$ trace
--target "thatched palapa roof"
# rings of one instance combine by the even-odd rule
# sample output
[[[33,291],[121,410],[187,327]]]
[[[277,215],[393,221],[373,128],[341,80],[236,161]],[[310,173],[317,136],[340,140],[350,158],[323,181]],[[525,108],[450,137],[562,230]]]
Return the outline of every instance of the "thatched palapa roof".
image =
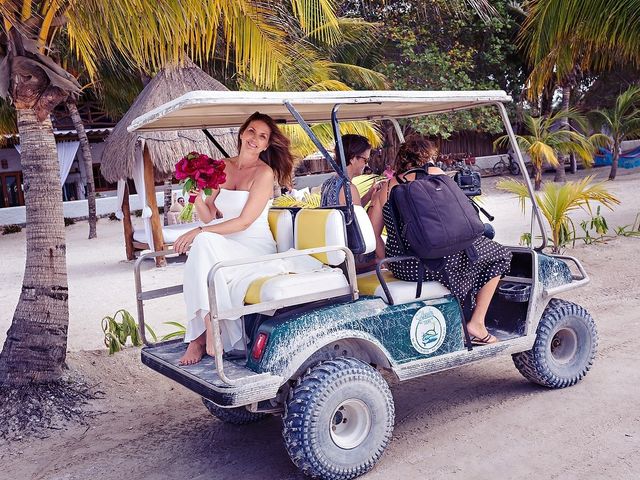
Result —
[[[135,150],[139,137],[144,139],[154,165],[157,180],[166,178],[171,175],[178,160],[191,151],[198,151],[219,159],[222,155],[200,130],[186,130],[166,132],[128,132],[127,128],[133,119],[155,108],[188,92],[196,90],[226,90],[225,86],[205,73],[190,60],[182,67],[169,67],[162,70],[153,78],[138,96],[131,107],[114,128],[106,141],[101,163],[101,173],[108,182],[115,182],[120,179],[131,178],[135,160]],[[210,129],[209,131],[230,155],[235,155],[237,138],[235,133],[229,129]]]

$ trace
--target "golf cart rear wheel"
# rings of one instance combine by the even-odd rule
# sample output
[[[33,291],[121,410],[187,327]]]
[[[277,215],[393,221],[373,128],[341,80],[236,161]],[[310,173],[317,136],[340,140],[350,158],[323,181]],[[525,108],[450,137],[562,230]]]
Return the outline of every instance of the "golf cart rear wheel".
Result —
[[[257,413],[251,412],[244,407],[226,408],[220,407],[202,396],[203,405],[204,404],[211,414],[223,422],[236,425],[243,425],[259,421],[265,418],[268,415],[264,413]]]
[[[589,313],[580,306],[560,299],[551,299],[538,325],[536,340],[531,350],[513,355],[515,365],[523,376],[531,381],[550,388],[562,388],[574,385],[584,377],[592,365],[596,352],[598,338],[595,323]]]
[[[351,358],[339,358],[320,363],[306,372],[293,390],[287,404],[283,424],[283,435],[286,448],[293,463],[308,476],[331,480],[348,480],[364,474],[374,466],[384,451],[392,434],[394,423],[394,403],[389,387],[379,372],[359,360]]]

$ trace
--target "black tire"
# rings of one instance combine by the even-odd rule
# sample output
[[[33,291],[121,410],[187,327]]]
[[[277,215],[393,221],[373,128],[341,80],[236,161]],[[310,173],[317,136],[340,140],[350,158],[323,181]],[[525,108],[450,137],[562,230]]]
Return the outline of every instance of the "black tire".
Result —
[[[293,390],[287,404],[283,421],[283,435],[286,448],[292,461],[301,471],[310,476],[327,480],[348,480],[364,474],[374,466],[383,453],[392,435],[394,424],[394,403],[389,387],[379,372],[361,361],[351,358],[339,358],[320,363],[306,372]]]
[[[579,305],[558,299],[552,299],[545,310],[538,326],[536,340],[531,350],[513,355],[513,360],[517,368],[524,377],[533,382],[551,388],[562,388],[574,385],[584,377],[591,367],[596,353],[598,338],[595,322],[587,311]]]
[[[516,176],[520,175],[521,171],[521,170],[517,162],[513,161],[509,164],[509,171],[511,174],[512,175]]]
[[[508,167],[504,160],[500,160],[500,161],[496,163],[493,167],[493,173],[496,175],[502,175],[507,172]]]
[[[220,407],[206,398],[202,397],[202,402],[209,411],[210,413],[223,422],[236,425],[243,425],[257,422],[265,418],[268,415],[264,413],[257,413],[251,412],[244,407],[228,408],[224,408]]]

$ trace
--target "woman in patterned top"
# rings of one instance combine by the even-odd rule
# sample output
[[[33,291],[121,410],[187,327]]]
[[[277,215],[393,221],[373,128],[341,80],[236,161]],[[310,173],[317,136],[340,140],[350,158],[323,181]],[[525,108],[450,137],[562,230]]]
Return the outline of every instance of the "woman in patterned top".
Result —
[[[465,311],[473,311],[467,326],[472,343],[481,345],[498,342],[497,338],[488,332],[485,325],[485,316],[500,279],[510,268],[511,252],[501,245],[481,235],[471,247],[475,254],[473,259],[469,258],[467,251],[459,251],[427,266],[422,281],[437,281],[443,284],[457,297]],[[402,240],[396,231],[392,217],[391,208],[387,201],[391,190],[399,183],[394,177],[375,194],[368,212],[378,238],[376,253],[377,258],[400,256],[405,255]],[[437,151],[432,142],[421,139],[410,140],[401,147],[396,158],[395,171],[401,174],[413,168],[420,168],[435,158]],[[417,259],[389,263],[389,268],[396,278],[407,281],[418,281],[419,271]],[[429,165],[429,173],[435,175],[444,174],[443,170]],[[387,241],[385,245],[380,237],[384,226],[387,230]],[[416,176],[412,174],[405,177],[409,181],[414,180]]]
[[[353,134],[346,134],[341,137],[346,161],[347,169],[346,174],[350,180],[357,176],[362,175],[371,154],[371,145],[365,137]],[[330,206],[346,205],[344,189],[344,180],[336,174],[325,181],[321,187],[321,206],[325,207]],[[353,205],[367,205],[376,189],[375,185],[361,198],[357,189],[352,183],[350,188]]]

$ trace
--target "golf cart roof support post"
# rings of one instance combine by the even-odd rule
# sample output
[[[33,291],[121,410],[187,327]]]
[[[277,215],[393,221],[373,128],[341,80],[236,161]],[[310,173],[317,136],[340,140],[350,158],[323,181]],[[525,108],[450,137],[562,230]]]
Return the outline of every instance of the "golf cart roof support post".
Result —
[[[400,125],[397,119],[393,117],[384,117],[381,119],[386,120],[391,122],[393,126],[400,144],[404,144],[405,142],[405,138]]]
[[[202,131],[205,135],[222,154],[225,158],[230,158],[230,156],[222,146],[209,131],[205,128],[203,128]]]
[[[340,104],[336,104],[332,109],[331,116],[331,120],[335,141],[335,148],[336,156],[339,157],[344,175],[343,190],[344,188],[345,201],[347,208],[347,215],[345,221],[348,226],[354,219],[353,205],[353,201],[350,188],[351,182],[347,173],[347,164],[344,149],[340,132],[340,127],[337,112],[340,107]]]
[[[546,229],[544,225],[544,221],[537,202],[533,186],[527,172],[526,166],[516,138],[513,130],[505,107],[502,102],[495,102],[501,117],[515,155],[526,185],[532,204],[532,211],[537,221],[542,236],[541,245],[534,250],[541,251],[547,246],[547,236]]]
[[[312,141],[316,147],[338,175],[344,179],[345,175],[320,141],[310,127],[291,103],[284,100],[284,104],[300,126],[302,127],[305,132]]]

